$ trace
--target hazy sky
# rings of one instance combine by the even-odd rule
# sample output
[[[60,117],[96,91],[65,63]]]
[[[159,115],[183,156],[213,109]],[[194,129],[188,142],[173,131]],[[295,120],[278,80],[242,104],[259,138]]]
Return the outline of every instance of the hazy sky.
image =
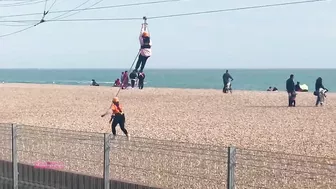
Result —
[[[199,15],[148,20],[153,44],[153,54],[147,63],[147,68],[291,68],[336,68],[336,0],[328,0],[330,1],[278,7]],[[10,36],[0,38],[0,68],[125,68],[131,65],[139,48],[138,37],[142,20],[134,21],[67,22],[47,22],[26,31]],[[291,0],[185,0],[187,1],[85,11],[64,19],[93,18],[111,18],[152,16],[241,7],[275,3],[290,2]],[[0,17],[6,15],[41,12],[40,16],[30,16],[7,18],[0,18],[0,20],[40,20],[45,3],[12,7],[3,7],[3,1],[0,5]],[[72,9],[87,0],[57,0],[56,5],[49,11]],[[95,6],[102,6],[154,1],[156,0],[105,0]],[[14,23],[0,23],[0,36],[27,27],[7,26]],[[91,0],[81,8],[89,6],[100,0]],[[46,20],[61,14],[61,13],[47,15]],[[50,7],[54,0],[48,0],[48,7]]]

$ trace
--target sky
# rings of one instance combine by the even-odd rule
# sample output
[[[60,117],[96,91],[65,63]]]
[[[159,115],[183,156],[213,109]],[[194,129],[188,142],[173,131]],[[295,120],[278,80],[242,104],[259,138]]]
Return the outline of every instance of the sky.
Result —
[[[152,41],[152,56],[148,59],[146,68],[164,69],[169,68],[205,68],[209,69],[218,68],[246,68],[250,69],[267,68],[336,68],[336,0],[322,2],[257,9],[236,11],[148,20],[148,24]],[[242,7],[276,3],[290,2],[295,0],[187,0],[175,2],[84,11],[64,19],[97,18],[141,18],[137,20],[124,21],[68,22],[46,22],[23,32],[8,36],[0,37],[0,68],[129,68],[136,57],[139,47],[138,38],[143,16],[155,16],[223,9]],[[40,20],[44,9],[44,3],[12,7],[4,6],[4,2],[0,2],[0,36],[22,29],[28,26],[10,26],[18,23],[3,23],[1,20]],[[56,0],[55,4],[49,11],[73,9],[87,0]],[[95,6],[105,6],[154,1],[156,0],[103,0]],[[5,18],[1,16],[40,12],[41,15]],[[90,0],[80,8],[85,8],[101,0]],[[51,14],[46,15],[45,21],[63,13]],[[47,9],[51,6],[54,0],[48,0]],[[14,0],[7,0],[6,3],[15,3]]]

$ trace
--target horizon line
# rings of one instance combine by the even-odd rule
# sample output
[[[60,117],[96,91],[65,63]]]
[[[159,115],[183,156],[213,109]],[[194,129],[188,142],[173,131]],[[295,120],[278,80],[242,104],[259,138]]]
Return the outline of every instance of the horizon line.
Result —
[[[313,70],[311,69],[319,70],[332,69],[336,69],[336,67],[334,68],[292,68],[288,67],[290,68],[148,68],[145,70],[231,70],[229,69],[234,70],[290,70],[288,69],[297,70],[299,69],[304,70]],[[33,68],[0,68],[0,70],[100,70],[104,69],[111,70],[129,70],[129,68],[109,68],[105,67],[99,68],[37,68],[31,67]]]

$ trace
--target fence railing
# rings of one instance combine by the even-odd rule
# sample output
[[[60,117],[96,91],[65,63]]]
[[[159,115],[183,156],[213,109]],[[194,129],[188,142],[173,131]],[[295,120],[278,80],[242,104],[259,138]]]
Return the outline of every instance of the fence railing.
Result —
[[[0,185],[4,186],[10,184],[12,188],[22,188],[37,185],[41,188],[59,188],[84,189],[85,183],[82,176],[72,176],[77,174],[89,175],[93,179],[85,185],[93,185],[97,188],[111,189],[116,187],[123,188],[120,183],[129,183],[133,186],[142,185],[158,188],[191,188],[195,189],[218,188],[236,189],[249,188],[336,188],[336,159],[313,157],[238,148],[232,146],[228,147],[206,145],[159,140],[137,137],[132,137],[130,141],[121,135],[112,141],[111,134],[93,133],[10,124],[0,124],[0,159],[9,162],[11,166],[6,163],[0,163]],[[46,172],[47,170],[64,171],[57,173]],[[22,166],[23,164],[31,166],[29,168]],[[71,172],[71,176],[66,172]]]

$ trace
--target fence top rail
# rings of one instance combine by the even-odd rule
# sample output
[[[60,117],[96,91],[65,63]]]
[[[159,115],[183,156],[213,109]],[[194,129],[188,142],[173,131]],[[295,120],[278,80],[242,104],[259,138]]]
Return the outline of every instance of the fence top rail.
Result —
[[[125,142],[129,143],[131,145],[136,143],[139,144],[144,144],[160,146],[172,147],[179,148],[177,147],[182,147],[188,149],[204,150],[220,152],[226,152],[227,150],[227,146],[222,146],[207,144],[197,143],[187,142],[183,142],[171,140],[156,139],[152,138],[138,137],[133,137],[132,135],[132,139],[129,141],[125,138],[118,138],[118,141]],[[114,140],[111,140],[111,143],[114,143]]]
[[[254,149],[250,149],[244,148],[236,147],[238,156],[240,154],[250,156],[260,156],[260,154],[269,154],[264,156],[285,156],[301,158],[310,158],[327,160],[336,161],[336,157],[328,157],[314,156],[299,154],[289,153],[278,151],[270,151]],[[245,152],[250,153],[248,154],[242,154]]]
[[[11,123],[0,123],[1,130],[2,129],[11,129],[12,125]]]
[[[99,137],[103,136],[104,133],[94,132],[90,132],[74,130],[66,129],[54,128],[38,126],[34,126],[22,124],[14,124],[16,125],[18,129],[25,130],[39,131],[41,132],[45,131],[59,133],[61,133],[70,134],[68,133],[80,135],[95,136]]]

